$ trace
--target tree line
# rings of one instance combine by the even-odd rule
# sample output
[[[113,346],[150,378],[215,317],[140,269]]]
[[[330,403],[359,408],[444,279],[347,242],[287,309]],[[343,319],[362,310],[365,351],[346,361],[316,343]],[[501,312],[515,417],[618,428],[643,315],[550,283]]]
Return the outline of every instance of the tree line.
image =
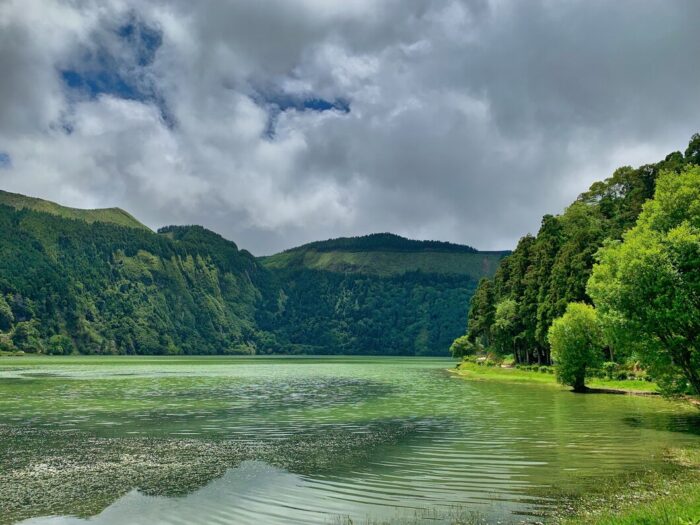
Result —
[[[453,344],[453,352],[462,355],[482,350],[501,355],[512,355],[516,363],[558,364],[560,380],[583,391],[586,373],[607,363],[636,362],[645,367],[667,393],[700,392],[700,167],[700,134],[692,137],[686,152],[673,152],[662,161],[635,169],[628,167],[619,168],[609,179],[594,184],[559,216],[544,216],[538,235],[523,236],[514,252],[503,260],[493,279],[485,279],[480,282],[471,302],[467,333]]]
[[[434,355],[442,352],[461,331],[469,299],[477,284],[471,277],[411,272],[389,277],[300,269],[273,271],[264,268],[254,256],[219,235],[198,226],[167,226],[157,233],[103,222],[87,222],[36,211],[0,206],[0,352],[112,354],[347,354]],[[403,251],[415,246],[411,241],[390,235],[378,235],[366,239],[340,240],[340,244],[368,250],[389,245]]]

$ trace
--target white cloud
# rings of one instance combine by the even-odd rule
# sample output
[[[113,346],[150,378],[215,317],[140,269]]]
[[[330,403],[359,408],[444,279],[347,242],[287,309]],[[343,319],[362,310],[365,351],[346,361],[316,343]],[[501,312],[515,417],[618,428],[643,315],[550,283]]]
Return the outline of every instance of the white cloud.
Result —
[[[631,0],[606,5],[584,1],[524,3],[513,0],[322,0],[256,2],[96,0],[13,0],[0,3],[0,152],[10,154],[11,166],[0,171],[0,188],[51,198],[73,206],[122,206],[154,227],[170,223],[202,223],[260,254],[319,238],[383,231],[468,243],[484,249],[512,247],[520,235],[537,228],[541,215],[558,211],[593,181],[607,176],[616,165],[649,162],[683,146],[700,121],[696,90],[700,76],[696,51],[700,38],[692,23],[700,13],[700,5],[690,1],[640,4]],[[103,67],[133,92],[117,87],[96,97],[69,88],[61,79],[60,69],[95,70]],[[160,33],[162,41],[152,62],[140,65],[138,50],[117,34],[118,27],[135,22]],[[302,110],[298,104],[271,119],[268,108],[282,97],[348,101],[351,112]]]

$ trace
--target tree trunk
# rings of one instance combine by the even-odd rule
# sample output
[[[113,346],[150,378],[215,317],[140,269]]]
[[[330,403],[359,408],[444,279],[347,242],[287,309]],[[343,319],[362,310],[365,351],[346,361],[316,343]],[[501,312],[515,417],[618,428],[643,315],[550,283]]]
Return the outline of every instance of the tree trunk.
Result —
[[[688,379],[695,394],[696,395],[700,395],[700,373],[691,366],[689,365],[684,367],[686,376]]]
[[[700,395],[700,372],[692,366],[692,361],[691,354],[687,347],[685,347],[681,350],[680,355],[681,367],[693,390],[696,395]]]
[[[578,393],[584,393],[588,391],[588,389],[585,385],[585,371],[576,377],[573,386],[573,392]]]

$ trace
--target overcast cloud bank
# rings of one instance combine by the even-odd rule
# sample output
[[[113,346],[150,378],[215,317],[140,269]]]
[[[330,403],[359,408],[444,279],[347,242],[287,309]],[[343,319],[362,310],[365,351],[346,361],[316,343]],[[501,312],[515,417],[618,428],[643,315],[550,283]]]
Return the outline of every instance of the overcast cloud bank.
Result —
[[[684,148],[691,134],[700,129],[700,61],[699,2],[455,0],[285,0],[257,1],[7,0],[0,6],[0,188],[46,198],[77,207],[121,206],[151,226],[197,223],[217,231],[257,254],[266,254],[316,239],[389,230],[413,238],[449,240],[485,249],[511,248],[522,234],[536,231],[542,214],[558,212],[593,181],[608,176],[616,166],[657,161],[670,151]]]

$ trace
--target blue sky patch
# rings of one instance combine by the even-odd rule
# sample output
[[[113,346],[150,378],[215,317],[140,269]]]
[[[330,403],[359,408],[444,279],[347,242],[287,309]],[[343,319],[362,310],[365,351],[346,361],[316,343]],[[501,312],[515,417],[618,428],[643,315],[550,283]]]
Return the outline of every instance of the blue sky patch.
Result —
[[[278,118],[281,113],[291,109],[299,111],[314,111],[318,112],[331,111],[337,111],[343,113],[350,113],[350,103],[346,99],[338,98],[331,100],[311,96],[303,97],[294,96],[283,94],[277,94],[275,95],[259,95],[253,98],[256,103],[267,108],[268,112],[268,121],[264,135],[271,139],[275,137],[275,130]]]
[[[162,44],[162,33],[134,19],[128,23],[123,25],[116,29],[116,35],[134,49],[136,56],[136,62],[139,66],[144,67],[151,64],[155,58],[155,54]]]
[[[5,152],[0,151],[0,168],[10,168],[12,165],[11,158],[9,154]]]
[[[113,54],[108,45],[98,46],[96,51],[86,51],[80,60],[76,61],[76,67],[59,70],[61,77],[66,87],[77,95],[94,99],[103,94],[130,100],[136,100],[154,104],[159,107],[163,120],[170,125],[174,123],[164,102],[152,80],[147,76],[148,68],[154,61],[157,51],[162,44],[162,33],[132,17],[128,23],[118,26],[113,33],[118,45],[123,46],[124,53]]]

